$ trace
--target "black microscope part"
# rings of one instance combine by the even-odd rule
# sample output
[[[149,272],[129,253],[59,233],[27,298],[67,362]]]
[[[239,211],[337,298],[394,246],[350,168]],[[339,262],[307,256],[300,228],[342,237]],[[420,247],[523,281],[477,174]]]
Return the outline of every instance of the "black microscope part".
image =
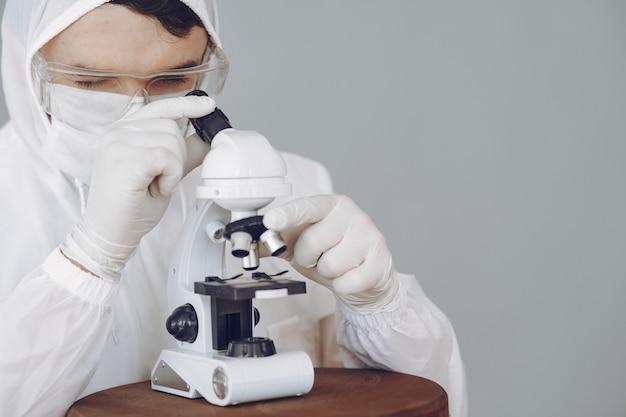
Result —
[[[169,317],[166,323],[167,331],[178,340],[191,343],[194,342],[198,334],[198,318],[195,310],[191,304],[188,303],[175,309]]]
[[[253,240],[258,241],[263,233],[268,230],[263,224],[263,216],[252,216],[232,222],[227,225],[224,230],[224,235],[226,239],[230,240],[233,233],[240,232],[245,232],[249,234]]]
[[[213,112],[205,116],[190,120],[199,137],[206,143],[210,144],[215,136],[221,131],[228,128],[232,128],[228,118],[218,107]],[[201,90],[194,90],[186,94],[186,96],[207,96],[207,93]]]
[[[270,338],[250,337],[230,341],[227,350],[227,356],[232,357],[266,357],[274,355],[277,353],[274,343]]]

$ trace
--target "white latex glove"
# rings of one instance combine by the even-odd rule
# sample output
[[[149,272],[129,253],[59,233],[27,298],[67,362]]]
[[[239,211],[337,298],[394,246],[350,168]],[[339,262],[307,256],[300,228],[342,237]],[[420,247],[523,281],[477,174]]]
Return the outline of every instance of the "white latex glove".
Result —
[[[186,174],[201,163],[210,148],[195,135],[185,140],[176,120],[183,118],[198,118],[215,110],[215,102],[211,98],[194,96],[159,100],[147,105],[131,115],[111,125],[103,135],[95,162],[86,209],[81,222],[75,228],[61,248],[65,256],[87,271],[106,280],[117,280],[126,262],[132,255],[143,236],[159,222],[165,211],[176,186]]]
[[[336,195],[321,195],[295,200],[270,210],[264,216],[264,226],[280,233],[288,247],[283,257],[289,260],[294,268],[307,277],[333,290],[338,299],[347,305],[364,313],[386,311],[395,308],[398,298],[399,289],[391,256],[383,236],[370,219],[349,197]]]

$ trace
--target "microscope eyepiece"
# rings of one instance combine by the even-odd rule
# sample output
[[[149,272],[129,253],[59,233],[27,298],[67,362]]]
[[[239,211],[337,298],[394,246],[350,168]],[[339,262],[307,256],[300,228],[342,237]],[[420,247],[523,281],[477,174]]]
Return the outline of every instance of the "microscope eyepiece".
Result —
[[[232,128],[228,118],[218,107],[213,112],[205,116],[190,120],[200,138],[206,143],[211,144],[212,140],[220,131],[228,128]],[[201,90],[194,90],[186,94],[186,96],[207,96],[207,93]]]

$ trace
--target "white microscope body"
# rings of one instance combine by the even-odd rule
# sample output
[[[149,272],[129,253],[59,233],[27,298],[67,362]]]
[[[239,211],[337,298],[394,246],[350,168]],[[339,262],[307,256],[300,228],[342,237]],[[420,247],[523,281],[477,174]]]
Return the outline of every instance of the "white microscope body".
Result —
[[[264,228],[258,210],[271,202],[275,197],[291,194],[291,185],[284,182],[286,170],[283,160],[262,135],[253,131],[239,131],[231,128],[226,117],[218,110],[209,116],[192,121],[201,137],[212,145],[202,165],[203,184],[197,188],[196,200],[184,224],[168,271],[168,305],[173,312],[167,323],[168,330],[178,341],[178,348],[163,350],[152,371],[151,381],[153,389],[189,398],[203,397],[212,404],[223,406],[282,397],[304,395],[312,389],[314,377],[313,366],[307,354],[299,351],[276,352],[272,340],[252,337],[255,312],[252,307],[252,298],[271,298],[306,292],[304,282],[255,274],[251,277],[226,278],[225,253],[226,239],[230,240],[232,256],[242,258],[244,270],[254,271],[259,265],[257,244],[264,244],[271,254],[280,254],[285,248],[279,236]],[[197,124],[210,117],[219,127],[208,128],[213,132],[202,132],[203,126]]]

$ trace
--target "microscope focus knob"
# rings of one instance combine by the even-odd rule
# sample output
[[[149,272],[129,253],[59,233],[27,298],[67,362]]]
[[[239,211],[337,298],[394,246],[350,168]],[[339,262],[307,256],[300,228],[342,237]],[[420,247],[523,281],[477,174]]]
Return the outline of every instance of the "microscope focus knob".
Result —
[[[260,314],[259,310],[255,307],[254,309],[253,307],[254,326],[258,325],[258,324],[260,321]]]
[[[176,339],[183,342],[194,342],[198,334],[198,321],[196,312],[192,305],[189,303],[176,308],[168,318],[166,323],[167,331]]]

